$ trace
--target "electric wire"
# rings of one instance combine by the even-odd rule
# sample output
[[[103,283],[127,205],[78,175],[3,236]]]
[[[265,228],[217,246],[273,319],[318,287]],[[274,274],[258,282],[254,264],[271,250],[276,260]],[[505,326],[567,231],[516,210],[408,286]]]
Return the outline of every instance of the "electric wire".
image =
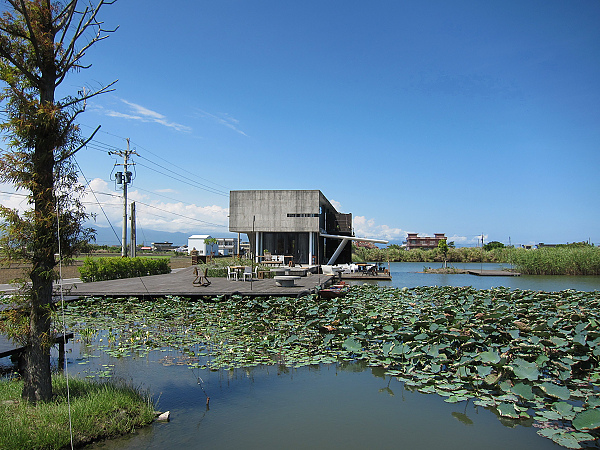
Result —
[[[57,230],[59,265],[59,286],[61,310],[62,314],[63,340],[63,350],[66,346],[67,340],[66,322],[64,304],[63,280],[62,271],[62,251],[60,233],[60,207],[57,197],[56,206]],[[70,441],[71,449],[73,450],[74,446],[73,439],[72,418],[70,393],[68,365],[65,357],[64,361],[64,365],[63,369],[65,373],[67,392],[67,399],[68,409],[69,425]]]
[[[163,158],[147,149],[139,145],[134,143],[134,144],[142,149],[146,152],[163,161],[173,166],[178,169],[183,171],[189,174],[194,177],[196,177],[203,180],[220,187],[227,191],[230,189],[227,187],[219,184],[205,178],[201,177],[196,174],[193,173],[186,169],[179,166],[164,158]]]
[[[97,203],[104,215],[111,228],[115,234],[116,237],[120,244],[121,245],[122,245],[121,240],[118,235],[106,213],[102,206],[98,200],[94,191],[91,187],[89,182],[83,172],[79,164],[75,158],[74,159],[78,169],[86,182],[86,188],[89,188],[93,195]]]
[[[143,166],[175,180],[182,182],[218,195],[228,196],[229,188],[214,182],[208,179],[201,177],[194,173],[160,156],[135,142],[131,141],[131,143],[158,159],[174,167],[179,171],[189,174],[192,178],[188,177],[184,177],[178,172],[168,168],[152,160],[141,155],[136,156],[147,161],[148,163],[153,164],[163,170],[175,175],[173,176],[149,167]],[[107,153],[111,151],[116,151],[121,150],[117,147],[100,141],[96,139],[92,139],[86,146],[94,150]],[[101,130],[98,132],[121,139],[126,140],[126,138]],[[199,179],[225,190],[219,189],[193,180]]]
[[[226,192],[215,189],[201,183],[195,182],[194,181],[178,175],[176,172],[170,171],[176,175],[174,176],[166,173],[142,163],[138,162],[136,164],[146,168],[162,175],[166,176],[175,180],[183,183],[217,195],[226,196],[230,196]],[[163,167],[153,162],[164,170],[171,171]],[[141,157],[139,158],[149,161],[147,158]]]

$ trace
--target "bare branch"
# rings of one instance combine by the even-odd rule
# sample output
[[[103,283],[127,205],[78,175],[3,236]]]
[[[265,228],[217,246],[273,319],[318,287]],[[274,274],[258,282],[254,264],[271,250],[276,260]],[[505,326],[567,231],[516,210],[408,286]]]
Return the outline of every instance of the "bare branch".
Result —
[[[116,89],[109,89],[119,81],[116,80],[98,90],[80,97],[78,97],[70,101],[60,105],[61,109],[69,107],[87,100],[101,94],[111,92]]]
[[[57,15],[55,19],[57,23],[56,24],[56,30],[63,30],[60,38],[58,42],[59,46],[62,47],[68,30],[70,29],[72,20],[73,19],[78,0],[71,0]]]
[[[86,50],[95,43],[107,37],[102,35],[102,33],[111,33],[117,30],[118,27],[113,30],[106,30],[102,28],[102,22],[97,20],[97,15],[101,7],[106,4],[111,5],[117,0],[108,1],[100,0],[93,11],[89,12],[90,10],[86,7],[84,11],[80,13],[81,16],[76,28],[75,32],[70,41],[68,47],[60,61],[62,71],[67,72],[72,68],[77,67],[77,63],[84,55]],[[97,31],[95,37],[79,51],[75,54],[75,44],[81,37],[86,30],[91,27],[97,27]]]
[[[56,163],[61,163],[73,156],[77,152],[84,147],[93,139],[95,135],[101,127],[101,125],[98,125],[97,127],[89,137],[80,145],[75,149],[69,152],[65,155],[56,161]]]

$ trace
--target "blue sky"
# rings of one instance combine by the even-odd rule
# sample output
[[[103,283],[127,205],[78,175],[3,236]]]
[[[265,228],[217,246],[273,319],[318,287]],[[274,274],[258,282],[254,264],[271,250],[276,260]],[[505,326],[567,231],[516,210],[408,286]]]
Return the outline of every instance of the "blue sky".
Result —
[[[126,148],[125,137],[138,154],[130,197],[138,202],[138,222],[141,228],[227,236],[228,191],[240,189],[319,189],[343,212],[352,212],[356,235],[401,242],[409,231],[429,235],[442,231],[459,245],[474,245],[479,237],[514,244],[558,243],[586,240],[600,244],[599,182],[600,149],[600,2],[595,0],[565,1],[311,1],[294,2],[233,0],[182,2],[123,0],[104,8],[101,14],[107,28],[119,26],[119,30],[87,52],[86,61],[94,66],[65,80],[65,92],[118,80],[115,91],[92,100],[80,121],[84,134],[101,124],[102,128],[92,143],[76,159],[120,237],[120,199],[105,194],[120,194],[110,176],[116,159],[106,151]],[[91,196],[89,209],[98,212],[96,227],[109,226]],[[3,204],[16,198],[2,195]]]

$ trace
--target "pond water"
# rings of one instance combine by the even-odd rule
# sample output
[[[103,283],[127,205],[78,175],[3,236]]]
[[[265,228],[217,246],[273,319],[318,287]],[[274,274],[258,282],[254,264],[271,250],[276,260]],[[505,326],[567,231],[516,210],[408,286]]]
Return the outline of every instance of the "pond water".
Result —
[[[390,263],[389,267],[392,275],[392,281],[380,281],[375,283],[384,286],[402,287],[433,286],[472,286],[477,289],[486,289],[503,286],[516,289],[549,291],[557,291],[569,289],[588,291],[600,290],[600,276],[542,276],[532,275],[510,276],[479,276],[467,274],[448,274],[422,273],[425,267],[436,269],[444,266],[440,263],[424,263]],[[483,263],[455,263],[447,265],[458,269],[495,270],[510,268],[506,265]]]
[[[154,352],[144,358],[113,359],[100,357],[94,364],[113,364],[114,376],[123,378],[137,385],[150,388],[159,398],[158,409],[171,411],[171,422],[154,424],[132,435],[92,445],[91,449],[158,449],[171,448],[202,449],[231,448],[342,449],[387,448],[424,449],[436,448],[453,449],[554,449],[559,447],[549,440],[538,436],[534,427],[515,426],[509,421],[502,423],[492,412],[465,402],[454,404],[445,403],[440,396],[422,394],[404,389],[402,383],[385,375],[378,369],[366,368],[358,364],[313,366],[299,369],[288,369],[272,366],[213,372],[188,368],[177,363],[183,356],[174,352]],[[207,394],[210,398],[209,408],[206,404]]]
[[[114,378],[124,380],[149,391],[158,402],[157,409],[171,412],[171,422],[154,424],[129,436],[92,445],[93,449],[152,449],[175,448],[197,449],[228,448],[357,449],[368,448],[521,449],[562,448],[551,441],[536,434],[537,428],[499,418],[491,411],[468,402],[448,404],[439,395],[415,393],[405,388],[402,382],[383,374],[382,370],[357,364],[334,364],[304,367],[296,369],[279,366],[261,366],[245,369],[211,371],[206,369],[190,369],[186,363],[186,356],[173,350],[154,351],[143,357],[114,358],[97,349],[74,342],[70,346],[68,358],[70,376],[92,375],[109,370]],[[481,277],[470,275],[447,275],[417,273],[423,270],[424,263],[391,263],[393,281],[378,284],[402,287],[453,285],[458,286],[471,285],[480,289],[502,286],[523,289],[554,291],[567,289],[586,290],[600,290],[600,277]],[[500,265],[476,264],[455,264],[456,268],[497,269]],[[207,395],[211,399],[207,408]],[[426,264],[434,268],[440,265]]]

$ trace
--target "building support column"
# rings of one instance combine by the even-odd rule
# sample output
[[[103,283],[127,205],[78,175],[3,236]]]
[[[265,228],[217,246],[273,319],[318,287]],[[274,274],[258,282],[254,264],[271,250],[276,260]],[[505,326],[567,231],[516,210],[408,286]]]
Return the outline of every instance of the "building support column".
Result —
[[[343,250],[347,243],[350,239],[342,239],[336,250],[329,260],[327,264],[329,265],[333,265]]]
[[[309,232],[309,241],[308,245],[309,249],[308,254],[308,262],[309,266],[314,264],[313,260],[314,250],[314,232]]]

